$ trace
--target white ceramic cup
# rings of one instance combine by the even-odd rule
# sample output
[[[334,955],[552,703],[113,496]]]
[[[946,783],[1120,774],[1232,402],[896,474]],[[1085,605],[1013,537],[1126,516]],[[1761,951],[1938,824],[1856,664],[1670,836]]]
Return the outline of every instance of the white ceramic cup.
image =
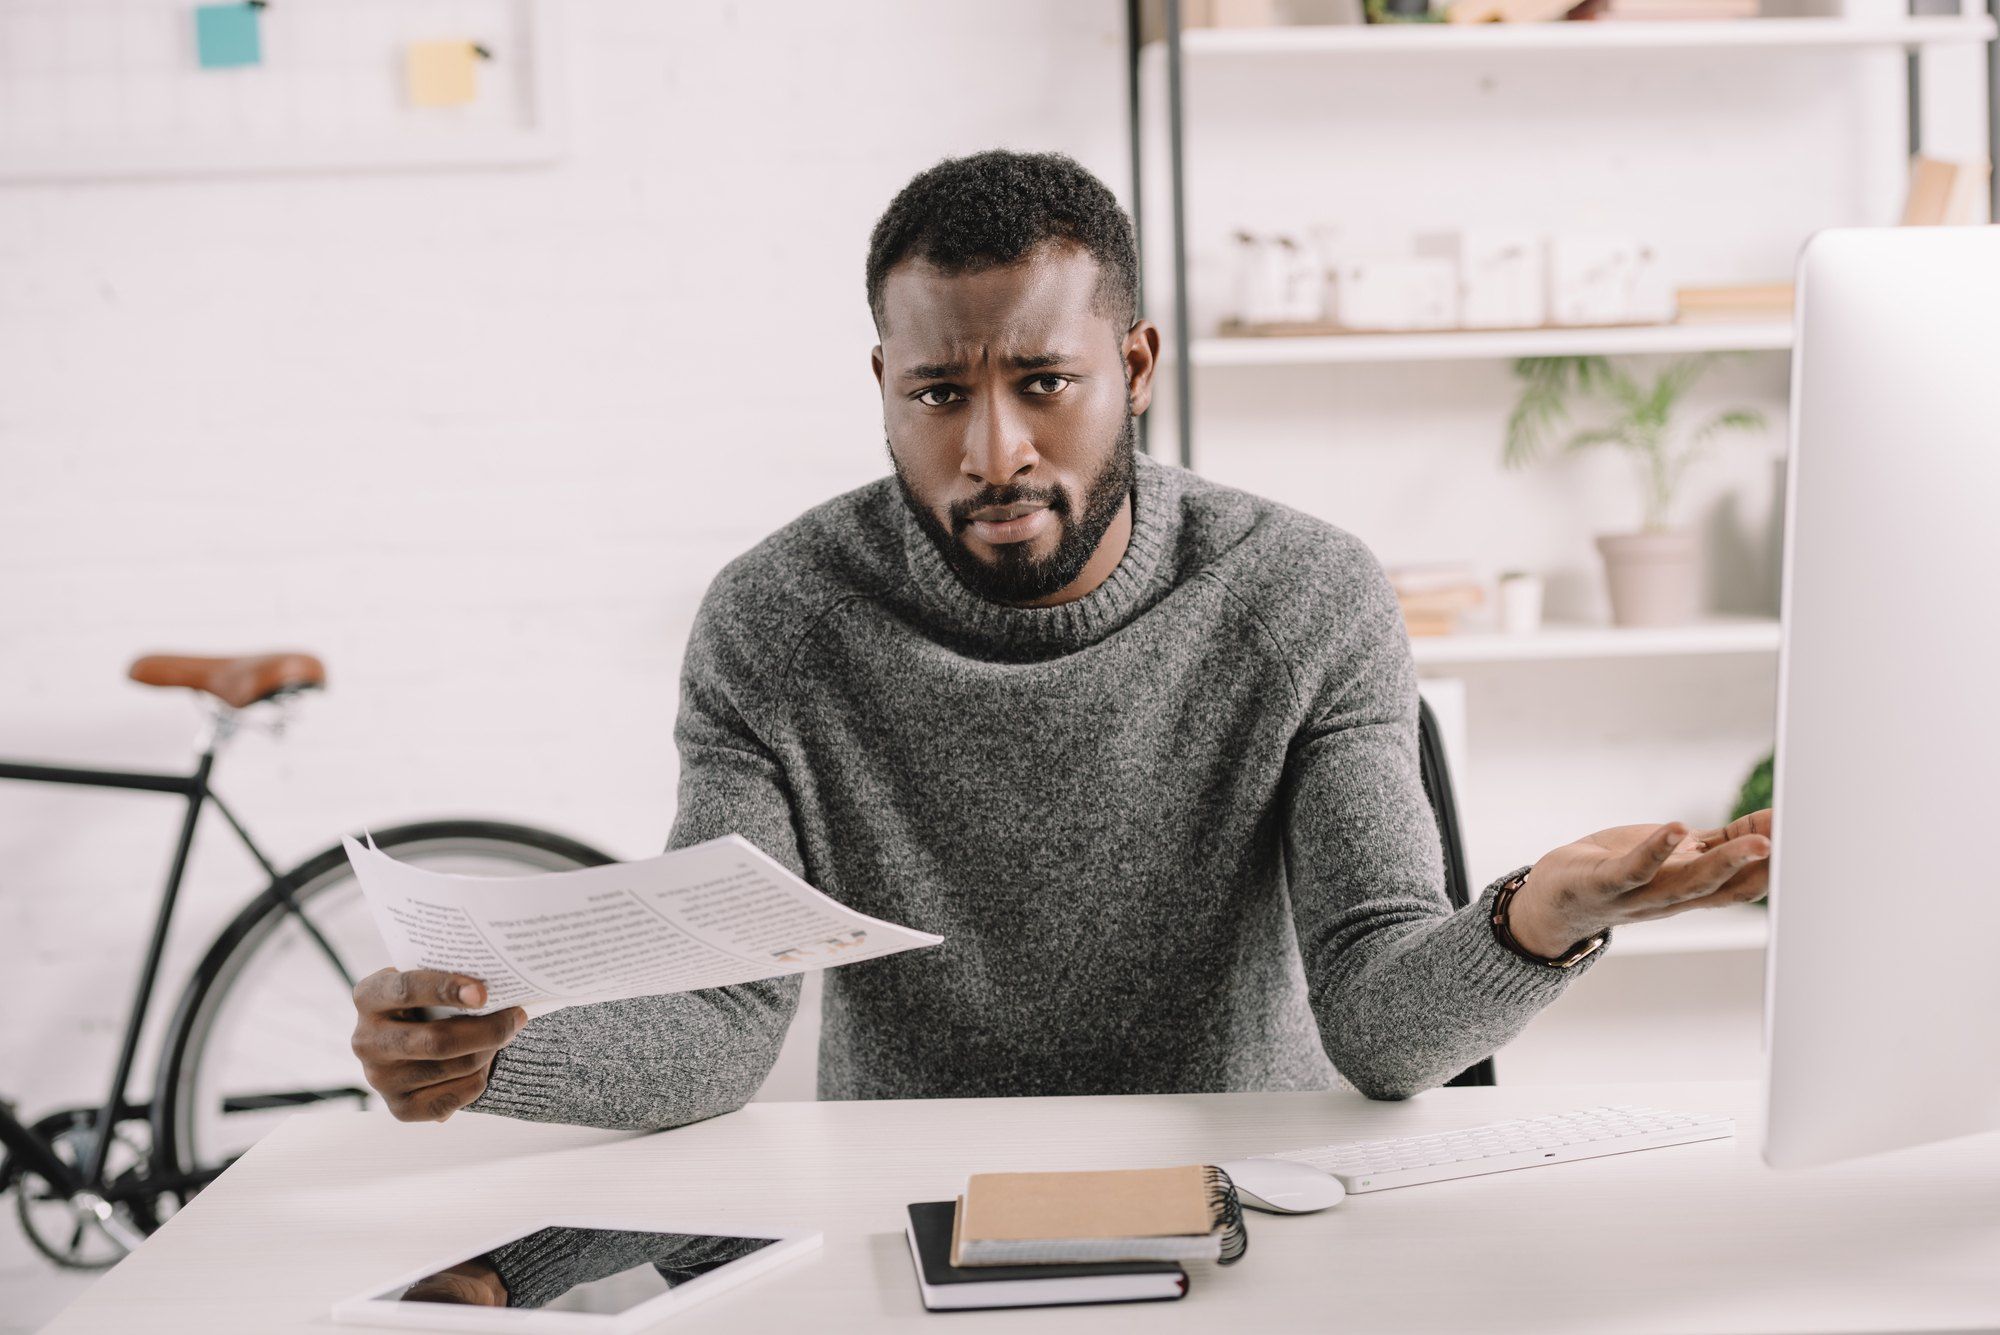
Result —
[[[1522,572],[1507,572],[1500,577],[1498,584],[1501,629],[1506,634],[1519,635],[1536,633],[1541,627],[1544,589],[1544,579],[1539,575]]]

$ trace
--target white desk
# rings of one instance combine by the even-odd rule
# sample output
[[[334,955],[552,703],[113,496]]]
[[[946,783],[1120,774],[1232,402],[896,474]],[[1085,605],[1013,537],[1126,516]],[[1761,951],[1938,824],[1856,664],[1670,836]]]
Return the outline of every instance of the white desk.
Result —
[[[504,1226],[545,1212],[653,1208],[697,1222],[788,1221],[825,1230],[825,1250],[663,1325],[674,1332],[1074,1331],[1854,1331],[2000,1328],[2000,1136],[1988,1136],[1801,1175],[1773,1175],[1759,1162],[1756,1088],[1722,1083],[1437,1090],[1397,1105],[1337,1093],[756,1105],[724,1118],[645,1138],[464,1115],[445,1125],[402,1125],[364,1114],[300,1115],[277,1131],[48,1328],[56,1334],[329,1330],[329,1303]],[[1725,1111],[1738,1117],[1738,1138],[1361,1196],[1316,1216],[1252,1215],[1250,1252],[1233,1268],[1196,1267],[1189,1296],[1180,1303],[929,1315],[920,1307],[901,1230],[905,1202],[951,1196],[970,1170],[1155,1166],[1352,1138],[1415,1133],[1598,1103],[1635,1103]]]

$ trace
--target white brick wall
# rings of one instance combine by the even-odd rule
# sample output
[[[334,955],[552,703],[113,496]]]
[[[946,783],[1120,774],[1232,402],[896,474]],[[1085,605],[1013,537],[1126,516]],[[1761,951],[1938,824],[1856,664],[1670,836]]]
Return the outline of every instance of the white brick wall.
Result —
[[[296,860],[362,823],[461,811],[552,824],[628,858],[658,851],[673,812],[675,676],[694,605],[719,565],[807,506],[884,471],[861,270],[869,227],[898,186],[939,157],[997,145],[1068,150],[1124,190],[1122,4],[1064,3],[671,4],[600,0],[569,7],[573,150],[555,169],[0,187],[0,755],[171,769],[186,762],[196,715],[183,698],[123,682],[127,658],[148,648],[222,652],[296,644],[327,658],[332,687],[282,743],[249,735],[226,756],[218,785],[277,856]],[[178,813],[167,798],[0,784],[0,1090],[32,1112],[100,1095]],[[215,822],[205,829],[166,975],[169,996],[214,927],[257,881]]]

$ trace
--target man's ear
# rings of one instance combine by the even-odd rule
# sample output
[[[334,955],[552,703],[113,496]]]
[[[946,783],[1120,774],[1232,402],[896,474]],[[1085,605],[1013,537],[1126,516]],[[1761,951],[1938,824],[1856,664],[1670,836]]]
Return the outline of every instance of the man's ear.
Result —
[[[1128,331],[1123,341],[1121,351],[1128,375],[1131,413],[1135,416],[1144,413],[1150,405],[1152,394],[1152,382],[1160,351],[1160,334],[1157,326],[1149,320],[1139,319]]]
[[[878,344],[871,350],[871,365],[879,389],[886,388],[883,384],[884,372],[884,361],[882,347]]]

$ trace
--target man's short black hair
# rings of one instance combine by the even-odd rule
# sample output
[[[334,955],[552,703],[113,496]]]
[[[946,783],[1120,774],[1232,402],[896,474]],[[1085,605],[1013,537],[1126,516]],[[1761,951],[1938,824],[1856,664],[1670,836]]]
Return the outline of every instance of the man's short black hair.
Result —
[[[896,196],[873,228],[867,263],[867,297],[879,333],[883,326],[882,293],[888,271],[907,258],[920,258],[951,274],[1018,262],[1047,241],[1065,241],[1081,247],[1097,261],[1101,275],[1096,302],[1124,333],[1138,317],[1138,261],[1130,222],[1109,188],[1067,155],[992,150],[941,162],[917,175]]]

